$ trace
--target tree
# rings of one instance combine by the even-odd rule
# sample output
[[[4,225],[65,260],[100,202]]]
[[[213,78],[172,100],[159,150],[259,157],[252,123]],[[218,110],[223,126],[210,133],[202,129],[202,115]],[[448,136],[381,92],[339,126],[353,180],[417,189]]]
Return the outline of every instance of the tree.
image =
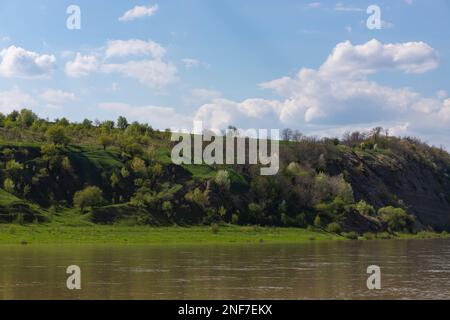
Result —
[[[104,121],[101,125],[101,127],[104,131],[108,133],[113,129],[114,129],[115,124],[114,121],[107,120],[109,121]]]
[[[15,189],[15,185],[12,179],[8,178],[6,178],[4,182],[4,188],[7,192],[12,193],[14,193]]]
[[[320,228],[322,226],[321,219],[319,215],[316,215],[315,219],[314,220],[314,226],[318,228]]]
[[[89,186],[84,189],[75,193],[73,200],[74,206],[78,208],[83,212],[85,208],[98,206],[104,203],[103,194],[102,190],[98,187],[94,186]]]
[[[201,208],[205,210],[209,202],[208,194],[206,191],[202,192],[198,187],[194,190],[189,192],[185,195],[185,199],[190,202],[195,204]]]
[[[129,124],[126,118],[122,116],[119,116],[117,120],[117,127],[122,130],[125,130],[129,125]]]
[[[379,209],[378,213],[381,217],[388,225],[389,229],[393,231],[407,231],[411,232],[414,228],[415,221],[414,217],[408,214],[404,209],[400,208],[396,208],[389,206]]]
[[[300,142],[303,138],[303,135],[299,130],[295,130],[292,135],[293,142],[294,141]]]
[[[88,119],[84,119],[82,123],[82,126],[87,129],[88,129],[92,128],[93,124],[93,122],[92,121]]]
[[[142,176],[145,176],[147,172],[147,168],[144,160],[141,159],[137,157],[134,157],[131,163],[131,168],[135,174]]]
[[[48,141],[56,145],[61,145],[65,146],[70,143],[70,138],[66,135],[66,130],[63,126],[59,125],[54,125],[50,127],[49,127],[46,132],[45,134],[47,138]]]
[[[99,144],[103,145],[102,146],[105,151],[108,146],[112,145],[113,140],[111,136],[109,134],[103,133],[99,136],[98,140]]]
[[[31,127],[34,122],[38,119],[37,115],[30,110],[28,109],[22,109],[19,114],[17,118],[17,122],[19,126],[23,128],[27,128]]]
[[[64,118],[58,119],[54,122],[57,122],[55,123],[61,126],[66,127],[70,125],[70,122],[67,120],[69,119],[67,119],[63,117]]]
[[[293,133],[292,129],[288,128],[284,129],[283,128],[282,135],[282,140],[287,141],[291,141],[293,137]]]
[[[371,205],[367,204],[363,199],[356,204],[356,209],[360,214],[368,216],[373,216],[377,213],[376,212],[375,208]]]
[[[230,188],[231,183],[229,175],[229,172],[226,170],[219,170],[216,175],[215,180],[214,180],[217,185],[218,186],[223,190],[228,191]]]

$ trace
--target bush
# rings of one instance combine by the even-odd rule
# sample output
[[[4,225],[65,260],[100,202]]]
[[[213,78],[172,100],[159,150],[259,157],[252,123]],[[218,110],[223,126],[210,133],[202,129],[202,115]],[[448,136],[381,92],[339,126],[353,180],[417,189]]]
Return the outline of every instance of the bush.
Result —
[[[379,209],[378,213],[381,217],[388,225],[388,226],[391,231],[406,232],[412,232],[414,228],[415,221],[414,217],[408,214],[404,209],[400,208],[395,208],[390,206]]]
[[[185,196],[185,199],[190,202],[197,205],[199,207],[205,210],[209,202],[208,194],[207,191],[203,192],[198,188],[197,188],[192,191],[188,192]]]
[[[8,178],[6,178],[4,182],[4,188],[7,192],[12,193],[14,193],[15,189],[15,185],[12,179]]]
[[[315,219],[314,220],[314,226],[318,228],[320,228],[322,226],[321,219],[319,215],[316,215]]]
[[[355,208],[360,214],[368,216],[374,216],[376,213],[376,211],[374,207],[368,204],[363,200],[362,200],[356,204]]]
[[[66,145],[70,142],[70,138],[66,135],[66,130],[63,126],[59,125],[54,125],[47,129],[47,130],[45,134],[49,142],[54,144],[57,145]]]
[[[217,186],[223,190],[227,190],[226,191],[230,189],[230,185],[231,183],[228,171],[224,170],[219,170],[216,175],[215,180],[214,180]]]
[[[215,223],[211,225],[211,230],[213,234],[217,234],[218,233],[220,228],[218,224],[216,223]]]
[[[323,202],[331,202],[337,197],[341,198],[345,203],[349,204],[354,202],[354,197],[352,188],[350,184],[346,182],[342,174],[337,176],[331,177],[324,173],[320,173],[315,177],[314,188],[314,197],[316,203]]]
[[[358,240],[359,235],[355,232],[351,232],[343,234],[345,238],[349,239],[350,240]]]
[[[101,205],[104,201],[103,197],[103,193],[101,189],[95,186],[89,186],[84,189],[75,193],[73,200],[74,206],[78,208],[83,212],[85,208],[89,207],[93,207]]]
[[[367,232],[363,234],[364,239],[369,240],[374,240],[376,238],[375,234],[374,234],[370,232]]]
[[[327,232],[336,234],[340,235],[342,233],[342,229],[340,225],[338,223],[334,222],[329,224],[328,225],[326,228]]]

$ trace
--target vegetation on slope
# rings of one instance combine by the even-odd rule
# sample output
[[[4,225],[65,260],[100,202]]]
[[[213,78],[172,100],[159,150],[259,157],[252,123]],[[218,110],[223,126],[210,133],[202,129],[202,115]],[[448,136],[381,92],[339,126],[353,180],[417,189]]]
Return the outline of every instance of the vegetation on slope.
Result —
[[[349,133],[342,139],[319,139],[306,137],[285,129],[280,152],[280,172],[274,176],[259,176],[259,167],[252,165],[191,165],[177,166],[170,162],[170,132],[155,131],[148,124],[130,123],[123,116],[116,121],[71,123],[64,118],[51,122],[39,118],[27,109],[4,116],[0,115],[0,181],[3,188],[0,192],[1,222],[51,222],[77,207],[77,214],[96,224],[119,224],[160,226],[221,224],[302,227],[312,226],[335,233],[356,232],[414,232],[425,228],[450,229],[450,155],[441,148],[431,147],[415,139],[391,137],[378,128],[368,133]]]

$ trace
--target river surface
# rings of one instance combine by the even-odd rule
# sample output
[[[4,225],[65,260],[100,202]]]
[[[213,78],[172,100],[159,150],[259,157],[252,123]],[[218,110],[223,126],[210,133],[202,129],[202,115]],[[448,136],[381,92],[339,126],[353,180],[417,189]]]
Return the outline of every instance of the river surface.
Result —
[[[384,240],[380,241],[352,241],[288,245],[284,244],[164,246],[107,246],[103,245],[87,246],[0,246],[0,299],[382,299],[450,299],[450,240]],[[69,265],[78,265],[81,269],[81,290],[69,291],[66,285],[67,276],[66,270]],[[381,290],[368,290],[366,282],[368,277],[367,268],[370,264],[381,267]]]

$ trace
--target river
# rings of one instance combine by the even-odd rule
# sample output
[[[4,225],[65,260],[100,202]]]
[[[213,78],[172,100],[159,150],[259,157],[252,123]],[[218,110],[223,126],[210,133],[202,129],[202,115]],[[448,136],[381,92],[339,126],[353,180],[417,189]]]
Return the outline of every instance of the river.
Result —
[[[382,299],[450,299],[450,240],[381,240],[377,241],[349,241],[299,244],[207,245],[123,246],[103,245],[81,246],[32,245],[24,246],[0,246],[0,299]],[[81,269],[81,290],[68,290],[66,286],[67,277],[66,270],[69,265],[78,265]],[[366,268],[374,264],[381,268],[381,290],[368,290],[366,283],[368,276]]]

